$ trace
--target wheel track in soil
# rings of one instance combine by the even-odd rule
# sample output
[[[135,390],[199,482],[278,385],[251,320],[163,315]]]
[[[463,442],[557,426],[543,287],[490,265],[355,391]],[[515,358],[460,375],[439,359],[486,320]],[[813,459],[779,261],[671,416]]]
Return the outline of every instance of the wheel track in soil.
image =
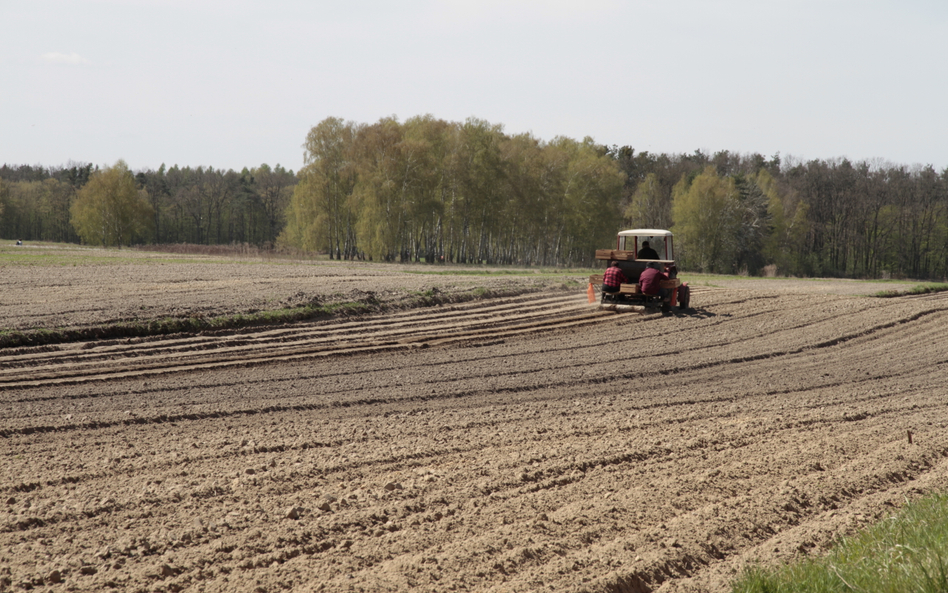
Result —
[[[0,358],[0,389],[79,381],[96,381],[108,378],[195,370],[234,365],[247,365],[309,357],[349,354],[440,345],[475,339],[499,339],[534,332],[597,323],[615,315],[592,307],[573,294],[548,297],[520,297],[441,307],[434,311],[424,309],[386,315],[375,315],[362,320],[297,325],[288,329],[265,329],[156,340],[112,342],[105,346],[95,343],[69,344],[53,349],[45,347],[19,349],[18,353]]]
[[[233,417],[242,417],[290,412],[326,410],[341,407],[356,407],[377,405],[381,403],[412,403],[421,407],[444,398],[440,396],[401,397],[390,399],[345,397],[356,390],[345,390],[323,394],[331,399],[338,397],[345,398],[345,403],[333,402],[303,405],[289,403],[258,408],[236,409],[203,413],[164,414],[116,420],[112,422],[78,423],[59,423],[48,425],[38,425],[0,430],[0,437],[41,433],[98,430],[126,426],[171,424],[182,421],[197,421]],[[553,388],[575,390],[584,385],[597,385],[609,382],[638,379],[645,376],[641,373],[626,373],[613,376],[608,380],[591,380],[585,379],[543,383],[500,390],[491,387],[451,393],[448,399],[455,399],[482,396],[487,393],[499,394],[512,393],[521,395]],[[697,371],[720,372],[720,368],[739,363],[755,363],[779,356],[805,357],[807,349],[794,352],[771,353],[754,358],[745,357],[734,360],[722,360],[713,365],[679,366],[664,374],[690,374],[694,377],[682,382],[681,387],[706,381]],[[820,388],[833,388],[845,385],[857,385],[861,382],[874,383],[881,377],[890,377],[892,373],[883,373],[872,377],[822,382]],[[675,403],[681,405],[726,401],[727,398],[704,398]],[[776,390],[764,391],[766,395],[781,394],[786,395],[811,389],[811,387],[794,390]],[[311,442],[301,445],[302,449],[332,445],[324,443]],[[927,334],[941,331],[936,321],[931,321]],[[940,367],[948,362],[939,361],[933,364],[935,375],[941,374]],[[904,338],[905,343],[910,343],[927,332],[914,332],[915,338]],[[878,354],[870,352],[863,355],[870,361],[878,358]],[[872,400],[849,397],[845,399],[851,403]],[[490,428],[490,425],[468,425],[463,428]],[[65,482],[81,481],[80,477],[66,477]],[[11,489],[22,490],[24,485],[13,485]],[[853,362],[845,361],[849,366],[861,363],[857,360]],[[414,385],[429,386],[428,381]],[[936,379],[931,386],[938,386],[940,382]],[[880,340],[881,336],[873,336],[872,340]],[[453,378],[449,381],[453,384],[459,379]],[[543,369],[532,369],[533,374]],[[747,372],[746,365],[741,372]],[[886,344],[885,350],[892,345]],[[296,377],[303,380],[307,377]]]
[[[260,408],[217,410],[204,413],[168,414],[119,419],[111,422],[98,422],[90,424],[58,422],[52,425],[37,425],[0,430],[0,436],[23,435],[45,432],[61,432],[75,430],[99,429],[117,426],[172,423],[183,420],[196,421],[210,419],[275,413],[376,405],[387,403],[415,403],[420,406],[445,398],[438,394],[386,399],[375,397],[350,397],[362,389],[342,389],[322,392],[331,402],[301,405],[290,402],[280,405],[270,405]],[[754,356],[720,360],[713,363],[679,364],[670,369],[662,370],[661,374],[693,376],[681,384],[702,383],[701,371],[719,372],[719,368],[738,363],[752,363],[778,357],[805,357],[811,348],[826,348],[826,343],[811,343],[792,350],[780,350],[760,353]],[[594,385],[618,381],[640,379],[643,372],[617,374],[607,379],[590,379],[586,377],[510,387],[506,389],[484,387],[450,393],[448,399],[454,399],[477,396],[486,393],[511,393],[522,394],[554,388],[574,390],[582,385]],[[935,339],[941,332],[940,320],[928,316],[916,315],[927,327],[908,334],[897,334],[895,338],[907,344],[930,336]],[[868,340],[883,341],[885,337],[876,334],[909,320],[895,320],[861,332],[852,338],[863,337]],[[659,359],[672,355],[693,355],[705,349],[716,349],[726,344],[716,343],[690,349],[669,350],[653,353],[652,357]],[[415,386],[429,387],[441,383],[449,383],[456,386],[459,378],[455,377],[449,380],[415,382]],[[857,384],[862,381],[871,382],[877,380],[877,375],[865,379],[846,380],[845,384]],[[496,377],[524,374],[524,369],[509,373],[494,373]],[[870,349],[862,354],[870,361],[879,355]],[[542,367],[526,370],[530,373],[542,373],[550,368]],[[878,346],[882,349],[889,349],[894,345],[891,341]],[[583,348],[595,349],[606,345],[594,343]],[[560,365],[556,367],[564,371],[574,365]],[[932,363],[937,367],[948,363],[944,360]],[[103,375],[97,379],[111,379],[116,375]],[[828,345],[835,345],[847,340],[837,339]],[[818,319],[806,325],[816,325],[825,319]],[[588,368],[588,361],[574,366]],[[16,401],[39,401],[27,397]],[[783,389],[768,393],[790,393]],[[840,382],[826,384],[831,386],[844,384]],[[295,379],[307,380],[306,376]],[[858,360],[850,364],[860,364]]]
[[[667,347],[653,350],[647,357],[663,360],[673,357],[684,361],[658,371],[662,375],[676,375],[695,376],[694,382],[699,383],[704,380],[697,371],[719,372],[720,368],[739,363],[749,363],[783,357],[800,357],[805,359],[809,350],[834,346],[854,339],[881,340],[886,339],[886,330],[921,319],[925,329],[917,329],[910,335],[898,332],[895,338],[907,344],[928,338],[935,339],[940,335],[942,324],[934,314],[945,310],[936,309],[872,325],[850,335],[836,336],[829,340],[810,339],[792,348],[763,349],[750,356],[696,363],[688,362],[706,351],[713,351],[746,339],[738,334],[726,340],[712,341],[689,347]],[[235,409],[224,411],[216,410],[205,413],[163,414],[153,417],[122,418],[110,423],[98,422],[95,426],[172,423],[179,420],[195,420],[221,417],[226,415],[243,416],[292,410],[315,410],[342,406],[349,407],[411,401],[423,404],[445,397],[441,395],[419,395],[409,398],[350,397],[352,393],[362,393],[362,388],[337,390],[331,389],[321,392],[328,398],[342,398],[328,403],[299,405],[288,402],[284,405],[271,405],[258,409]],[[328,350],[296,351],[291,355],[282,352],[272,356],[260,356],[250,359],[228,360],[221,364],[213,363],[195,364],[192,360],[185,364],[168,364],[161,361],[167,349],[159,347],[139,356],[152,355],[159,359],[159,363],[152,363],[147,371],[136,370],[130,373],[123,371],[104,373],[100,370],[77,381],[56,377],[51,381],[8,381],[7,387],[41,387],[51,384],[90,382],[196,369],[206,369],[235,364],[243,366],[256,363],[286,361],[301,357],[325,355]],[[584,376],[502,388],[490,386],[461,391],[456,390],[458,378],[415,381],[414,386],[427,387],[449,384],[455,388],[447,398],[452,399],[477,395],[484,392],[521,394],[552,388],[575,388],[580,385],[635,380],[646,375],[642,371],[629,373],[618,373],[608,379]],[[574,325],[575,318],[557,318],[556,322],[532,324],[525,327],[517,323],[501,332],[483,333],[481,324],[475,324],[474,330],[442,338],[436,343],[446,344],[478,338],[505,338],[543,329],[552,330],[567,328]],[[0,430],[0,437],[16,433],[29,434],[39,432],[81,430],[89,425],[58,422],[48,426],[32,426]],[[797,333],[803,328],[816,328],[825,323],[834,323],[840,319],[840,315],[829,314],[787,327],[785,324],[780,332]],[[526,370],[530,373],[541,373],[554,369],[564,371],[591,368],[587,360],[572,364],[558,363],[551,367],[548,363]],[[610,346],[609,340],[578,346],[573,345],[543,349],[543,357],[559,351],[595,350]],[[728,317],[716,323],[742,323],[757,316],[772,316],[778,313],[775,309],[747,313],[741,318]],[[492,376],[499,378],[513,378],[524,374],[524,368],[509,372],[493,371]],[[452,365],[494,359],[493,355],[488,354],[451,362]],[[329,348],[328,353],[340,353],[359,352],[358,346],[347,345],[341,348]],[[114,361],[108,353],[96,353],[89,365],[101,364],[101,360]],[[648,340],[664,335],[660,327],[653,332],[644,332],[641,339]],[[614,313],[597,314],[592,315],[594,322],[618,317]],[[722,301],[722,307],[746,304],[745,300]],[[306,335],[312,332],[289,330],[271,333]],[[426,327],[426,333],[413,338],[431,341],[431,329]],[[252,335],[247,338],[256,344],[253,348],[263,347],[260,338]],[[25,396],[11,401],[29,402],[43,400]],[[783,308],[779,313],[793,316],[795,309]],[[473,370],[469,379],[479,380],[481,371]],[[362,328],[364,323],[345,323],[350,327]],[[856,317],[863,315],[863,310],[846,314]],[[353,330],[335,328],[329,333],[336,333]],[[66,365],[72,365],[70,354],[65,354]],[[413,347],[402,342],[394,346],[398,348]],[[779,332],[768,334],[767,340],[772,341]],[[386,324],[405,324],[387,318]],[[367,348],[372,351],[379,349],[377,342]],[[129,361],[120,357],[115,363],[120,365]],[[891,348],[893,343],[885,343],[879,348]],[[585,322],[590,318],[583,314],[580,321]],[[309,340],[318,344],[323,338]],[[411,319],[409,323],[418,324],[418,319]],[[507,318],[521,320],[522,315]],[[223,348],[230,357],[230,347]],[[26,366],[28,374],[35,369]],[[347,376],[349,372],[341,372],[339,376]],[[806,305],[801,303],[799,310],[805,309]],[[43,369],[49,375],[56,372]],[[384,372],[395,369],[376,369]],[[3,372],[16,373],[18,369]],[[207,355],[206,348],[199,351]],[[870,351],[869,358],[876,355]],[[946,364],[940,361],[932,364]]]
[[[297,348],[290,356],[281,351],[275,354],[198,364],[190,360],[182,364],[174,358],[170,364],[163,361],[169,351],[178,356],[180,347],[188,348],[185,353],[197,353],[212,360],[217,351],[211,349],[222,342],[220,348],[228,358],[233,356],[232,336],[223,336],[219,341],[202,337],[173,341],[171,345],[147,343],[145,349],[130,359],[126,358],[121,345],[104,347],[88,356],[78,370],[56,371],[57,359],[62,359],[61,366],[70,367],[75,364],[75,355],[69,352],[42,353],[38,356],[46,361],[39,371],[48,375],[57,375],[48,380],[34,380],[38,370],[33,366],[36,362],[32,355],[18,355],[4,361],[4,366],[14,367],[0,371],[0,391],[6,388],[43,387],[50,384],[66,384],[98,381],[234,365],[245,366],[256,363],[286,361],[302,357],[367,351],[350,344],[325,348],[325,334],[346,333],[378,325],[373,319],[365,322],[341,323],[342,327],[332,327],[328,330],[314,329],[265,330],[263,339],[254,332],[245,338],[252,345],[237,347],[238,352],[264,347],[269,342],[284,343],[287,335],[300,336],[295,342],[314,343],[318,347],[311,350]],[[483,339],[507,338],[536,331],[564,329],[575,326],[576,317],[559,317],[525,325],[520,323],[524,317],[536,318],[535,313],[508,315],[502,322],[492,318],[486,322],[470,322],[470,315],[453,310],[447,317],[463,317],[466,324],[474,326],[471,331],[452,334],[431,334],[432,328],[425,324],[423,335],[415,334],[399,343],[380,346],[377,339],[369,340],[368,351],[375,351],[391,345],[397,348],[417,347],[416,343],[407,340],[418,339],[427,343],[448,344]],[[793,350],[781,349],[761,351],[752,357],[706,363],[681,363],[670,369],[663,369],[660,374],[674,374],[704,368],[798,354],[814,347],[822,347],[852,338],[836,338],[828,343],[810,340]],[[729,338],[688,347],[660,347],[647,355],[657,360],[675,357],[693,358],[705,351],[712,351],[746,339],[738,335]],[[573,387],[580,383],[604,383],[603,379],[582,378],[561,381],[549,381],[536,385],[511,387],[500,391],[506,393],[522,393],[554,387]],[[566,309],[579,309],[580,325],[588,321],[593,323],[617,319],[642,319],[637,315],[619,315],[609,312],[593,312],[590,316],[586,307],[575,305],[575,298]],[[771,309],[760,311],[744,311],[736,317],[730,313],[722,313],[722,320],[713,322],[712,326],[740,323],[759,316],[771,316],[778,312]],[[381,325],[419,325],[432,316],[408,313],[382,318]],[[571,344],[543,349],[542,354],[545,359],[551,353],[584,350],[596,350],[610,345],[609,339],[580,346]],[[555,369],[563,371],[589,368],[589,363],[584,360],[571,365],[558,362],[552,366],[544,361],[530,372],[541,372]],[[836,320],[838,315],[828,314],[781,330],[790,332]],[[722,307],[739,307],[751,301],[759,304],[767,299],[729,299],[718,304]],[[353,406],[385,403],[389,400],[375,398],[346,400],[345,406]],[[42,432],[50,430],[63,430],[68,427],[81,428],[80,424],[59,424],[54,427],[29,427],[27,431]],[[467,363],[497,358],[489,353],[478,354],[450,364]],[[644,331],[641,339],[648,340],[665,335],[661,326],[652,331]],[[522,375],[524,370],[506,372],[494,370],[491,375],[502,378]],[[904,321],[898,320],[864,330],[858,335],[870,334],[880,328],[895,325]],[[491,304],[482,308],[492,312],[509,312],[509,306]],[[641,377],[643,373],[623,373],[610,380],[629,380]],[[328,397],[343,396],[358,390],[324,390]],[[794,308],[783,308],[778,313],[793,316],[796,310],[805,310],[807,305],[801,304]],[[161,414],[154,422],[173,422],[182,416]],[[148,418],[121,419],[115,424],[148,423]],[[102,373],[100,366],[104,361],[116,365],[120,370]],[[500,325],[514,321],[499,331],[492,329],[485,333],[482,328],[486,325]],[[457,379],[420,382],[424,386],[446,382],[454,386]],[[255,409],[229,411],[234,415],[255,414]],[[427,402],[438,397],[417,396],[414,401]],[[130,373],[122,366],[131,362],[138,368]],[[32,380],[18,380],[18,373],[26,373]],[[222,412],[214,411],[201,417],[219,417]],[[467,391],[463,395],[475,395],[486,388]],[[41,401],[26,396],[12,401]],[[262,411],[270,412],[285,408],[269,406]],[[27,362],[21,369],[14,365],[17,360]],[[149,356],[154,357],[158,362],[140,361]],[[472,377],[480,378],[480,370],[472,371]],[[187,419],[199,419],[196,414],[188,414]],[[195,348],[192,342],[201,342],[202,348]],[[72,372],[72,377],[63,379],[62,375]],[[861,310],[850,314],[855,316],[862,315]],[[538,315],[542,320],[549,312]],[[438,340],[432,340],[431,335],[438,335]],[[291,404],[284,409],[297,409]],[[482,317],[483,311],[477,311],[477,316]],[[325,405],[340,406],[338,402]],[[487,389],[498,392],[493,386]],[[320,407],[306,406],[311,410]],[[348,376],[345,371],[338,376]],[[446,317],[436,313],[437,318]],[[472,342],[476,346],[484,343]],[[86,397],[97,397],[94,393]]]
[[[571,295],[538,299],[526,297],[502,299],[500,304],[490,301],[466,306],[444,307],[436,311],[420,310],[373,317],[363,320],[317,324],[301,324],[288,329],[265,329],[178,338],[95,342],[18,349],[14,354],[0,357],[0,389],[122,378],[232,366],[242,366],[312,357],[364,353],[461,343],[473,340],[498,340],[539,331],[547,331],[603,322],[615,317],[616,313],[591,309],[586,302]],[[733,300],[722,304],[743,305],[749,298]],[[707,347],[725,346],[730,342],[723,341]],[[751,315],[768,316],[771,311],[762,311]],[[694,291],[700,296],[704,288]]]
[[[353,442],[352,438],[329,441],[307,441],[273,447],[253,446],[250,450],[215,452],[205,455],[193,455],[184,459],[152,463],[146,462],[137,464],[133,470],[79,473],[62,476],[53,481],[9,484],[0,486],[0,493],[27,492],[47,486],[78,484],[93,480],[112,480],[121,475],[131,475],[135,473],[154,473],[181,463],[205,463],[255,455],[337,447],[346,442]],[[386,464],[435,459],[447,453],[474,453],[476,448],[450,450],[434,449],[421,454],[399,456],[385,455],[379,458],[324,468],[323,475]],[[843,415],[803,421],[793,420],[777,424],[776,430],[788,430],[819,424],[830,426],[841,421],[852,422],[869,418],[867,414]],[[583,463],[589,465],[600,465],[615,457],[626,461],[646,461],[655,457],[661,449],[651,449],[636,454],[632,460],[624,456],[610,456],[591,459]],[[449,427],[449,430],[492,430],[508,420],[470,422]],[[684,408],[701,404],[729,402],[727,397],[701,399],[689,398],[661,405]],[[148,422],[128,421],[113,425],[105,424],[86,425],[79,427],[56,427],[61,430],[80,428],[84,430],[104,430]],[[742,439],[749,442],[758,440],[776,428],[770,427],[765,430],[759,428],[742,433]],[[567,439],[592,437],[595,432],[588,430],[574,430],[561,432],[561,437]],[[354,441],[380,451],[384,438],[362,438]],[[561,469],[551,468],[539,473],[555,477],[576,468],[570,464]],[[905,409],[894,407],[876,412],[871,416],[880,417],[902,414]],[[940,373],[934,373],[929,377],[919,377],[920,383],[934,387],[939,384]],[[881,394],[870,398],[844,398],[847,404],[866,403],[886,396]],[[719,421],[731,415],[692,416],[689,420]],[[221,416],[178,417],[176,421],[203,421],[222,417]],[[296,408],[258,410],[253,413],[275,414],[300,410]],[[407,429],[402,436],[408,439],[424,436],[424,432]],[[940,404],[933,402],[923,406],[915,405],[916,410],[935,410]],[[667,418],[663,422],[672,427],[682,422],[681,418]],[[584,412],[560,413],[561,417],[581,416]],[[820,389],[833,389],[837,385],[825,383]],[[634,409],[647,411],[649,406],[639,406]],[[691,449],[705,447],[706,442]],[[5,433],[3,437],[10,437],[14,433]],[[370,401],[359,405],[372,405]],[[293,485],[293,489],[306,489]],[[770,396],[767,391],[761,396]],[[32,431],[19,434],[34,434]],[[19,526],[26,529],[31,525]],[[43,454],[41,449],[35,453]]]
[[[523,297],[502,299],[449,307],[439,307],[438,311],[418,310],[387,315],[373,316],[369,319],[319,324],[301,324],[288,329],[263,329],[179,338],[109,341],[105,345],[95,342],[17,349],[15,353],[0,358],[0,391],[7,389],[141,376],[233,366],[245,366],[313,357],[356,354],[445,345],[470,341],[502,340],[514,336],[599,323],[613,319],[617,313],[591,308],[585,300],[574,295],[543,298]],[[692,292],[700,297],[703,288]]]
[[[322,488],[326,481],[360,473],[385,475],[399,469],[470,464],[488,446],[508,453],[478,481],[476,472],[463,485],[499,508],[518,508],[544,493],[580,492],[598,471],[621,475],[628,495],[651,501],[640,516],[623,518],[681,533],[677,526],[704,525],[693,541],[681,535],[680,545],[668,545],[659,557],[645,556],[636,567],[592,580],[590,591],[648,591],[671,579],[697,574],[701,568],[795,529],[826,512],[858,505],[873,495],[897,499],[911,482],[922,480],[948,449],[937,439],[901,459],[875,454],[883,463],[867,474],[846,468],[813,470],[795,480],[796,487],[759,495],[751,490],[773,488],[773,484],[753,485],[766,470],[727,465],[720,481],[709,479],[696,457],[745,457],[755,464],[767,457],[753,451],[768,440],[793,442],[800,430],[846,426],[857,442],[894,418],[932,414],[943,406],[937,397],[905,403],[896,400],[867,414],[859,408],[897,393],[905,377],[903,349],[919,340],[936,340],[947,315],[942,307],[894,309],[887,319],[869,319],[866,309],[809,311],[811,304],[735,298],[716,301],[706,323],[651,353],[653,361],[674,360],[659,373],[681,377],[679,387],[715,385],[701,397],[682,389],[670,390],[628,409],[654,414],[647,426],[655,430],[685,425],[697,435],[701,428],[743,422],[744,411],[731,409],[732,393],[750,377],[765,377],[774,358],[796,372],[824,369],[832,356],[842,369],[873,369],[872,375],[856,380],[856,370],[837,378],[817,374],[786,389],[757,389],[745,395],[741,404],[773,420],[676,444],[627,443],[641,427],[637,420],[607,435],[585,409],[574,407],[572,400],[589,401],[621,384],[648,376],[644,370],[606,375],[613,360],[552,364],[542,358],[552,351],[598,350],[614,342],[611,326],[603,326],[603,339],[552,348],[538,341],[519,342],[520,369],[495,376],[526,376],[505,390],[481,384],[483,365],[494,365],[502,356],[480,348],[454,348],[463,358],[438,363],[459,370],[446,378],[412,377],[390,398],[364,397],[357,388],[320,389],[325,401],[295,402],[292,397],[266,405],[173,416],[159,408],[141,417],[88,424],[42,425],[51,432],[74,432],[86,441],[128,429],[150,429],[165,424],[214,424],[243,416],[266,415],[278,420],[297,410],[325,410],[340,417],[382,404],[397,404],[406,421],[398,424],[399,440],[414,444],[414,450],[392,452],[393,432],[353,437],[358,425],[345,423],[337,439],[287,441],[276,446],[252,445],[204,450],[169,461],[116,456],[119,468],[88,472],[72,472],[53,480],[7,485],[1,492],[11,493],[130,481],[128,488],[147,493],[121,502],[107,501],[60,513],[45,521],[25,519],[0,525],[0,533],[29,533],[71,524],[77,531],[107,528],[112,514],[153,525],[172,518],[181,495],[145,481],[151,476],[170,476],[183,463],[193,475],[223,465],[262,467],[277,454],[333,453],[308,474],[270,478],[270,494],[285,499]],[[260,573],[305,554],[316,560],[345,546],[366,553],[357,575],[371,586],[374,572],[389,568],[385,557],[367,554],[388,522],[379,505],[361,496],[332,515],[311,534],[296,541],[267,539],[242,556],[229,557],[241,547],[207,530],[188,538],[148,536],[151,556],[172,550],[214,563],[224,573]],[[484,525],[483,533],[462,541],[437,540],[445,556],[469,557],[472,549],[496,560],[506,575],[535,570],[554,580],[559,554],[573,558],[582,547],[626,546],[630,549],[655,548],[652,531],[626,531],[564,534],[558,549],[525,546],[506,553],[496,547],[497,527]],[[444,416],[437,434],[409,420],[469,399],[506,401],[508,393],[521,393],[523,407],[545,392],[570,393],[570,401],[548,400],[551,409],[537,409],[541,425],[562,421],[555,436],[564,442],[610,440],[579,456],[559,455],[548,461],[533,453],[550,441],[550,434],[516,432],[515,412],[473,421]],[[445,344],[512,339],[537,331],[566,334],[576,325],[508,319],[475,321],[461,316],[463,331],[452,321]],[[403,504],[399,524],[436,525],[466,512],[456,508],[459,494],[415,503],[395,491],[389,504]],[[918,353],[909,367],[915,390],[936,393],[943,382],[944,349]],[[676,467],[677,483],[695,487],[695,496],[678,498],[674,509],[640,483],[663,466]],[[326,337],[278,329],[270,336],[249,335],[247,348],[302,339],[306,348]],[[188,495],[195,500],[215,500],[255,485],[249,477],[240,483],[205,484]],[[665,335],[659,324],[636,325],[636,338],[651,342]],[[740,356],[693,361],[730,345],[748,344]],[[215,373],[180,390],[237,384]],[[190,584],[213,583],[216,575],[187,567],[183,574]],[[497,434],[497,439],[464,444],[453,435],[467,431]],[[279,377],[282,383],[325,380],[334,371]],[[642,318],[607,314],[587,323],[633,324]],[[337,457],[347,443],[367,452],[357,462]],[[389,326],[426,323],[408,314],[383,318]],[[589,521],[605,525],[615,522],[608,509],[596,508]],[[775,395],[787,395],[796,412],[781,420],[784,411]],[[115,372],[79,378],[106,383],[123,378]],[[402,367],[374,365],[390,377],[381,387],[393,389],[391,373]],[[780,330],[767,335],[751,328],[770,321]],[[159,373],[188,370],[178,362],[157,368]],[[430,339],[424,327],[399,339]],[[306,353],[293,353],[253,362],[281,362]],[[329,586],[345,587],[346,576],[327,576]],[[23,431],[0,436],[18,442],[34,433]],[[539,465],[525,473],[519,452]],[[118,364],[128,362],[115,354],[92,352]],[[877,364],[891,350],[896,353],[893,366]],[[416,542],[413,554],[422,554],[431,541]],[[830,326],[841,320],[847,329],[842,336]],[[726,546],[716,539],[724,531],[733,541]],[[115,557],[131,553],[113,543]],[[214,338],[202,354],[214,355]],[[697,340],[697,332],[722,336]],[[40,388],[52,383],[41,379],[30,386]],[[445,390],[418,395],[418,388]],[[144,356],[169,356],[160,349]],[[235,530],[250,529],[234,519]],[[347,331],[366,330],[356,322]],[[561,375],[540,381],[555,369]],[[840,386],[855,386],[844,395]],[[862,384],[868,391],[855,398]],[[549,529],[563,518],[554,516]]]

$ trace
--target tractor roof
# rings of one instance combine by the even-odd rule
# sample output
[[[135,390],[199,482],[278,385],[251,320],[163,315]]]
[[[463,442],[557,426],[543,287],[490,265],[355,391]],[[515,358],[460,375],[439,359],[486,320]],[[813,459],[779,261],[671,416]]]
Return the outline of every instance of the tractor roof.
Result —
[[[671,232],[667,230],[657,229],[632,229],[628,230],[619,231],[618,236],[649,236],[653,237],[664,236],[672,236]]]

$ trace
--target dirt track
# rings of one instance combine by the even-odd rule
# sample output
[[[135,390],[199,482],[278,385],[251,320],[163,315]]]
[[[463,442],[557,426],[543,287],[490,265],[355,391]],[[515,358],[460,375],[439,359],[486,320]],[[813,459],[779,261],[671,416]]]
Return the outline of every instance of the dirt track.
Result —
[[[885,299],[767,290],[695,287],[692,311],[671,316],[599,313],[574,291],[500,299],[353,319],[205,336],[65,345],[0,353],[0,575],[8,589],[171,591],[723,591],[743,563],[818,553],[836,537],[881,516],[909,497],[948,486],[947,297]]]

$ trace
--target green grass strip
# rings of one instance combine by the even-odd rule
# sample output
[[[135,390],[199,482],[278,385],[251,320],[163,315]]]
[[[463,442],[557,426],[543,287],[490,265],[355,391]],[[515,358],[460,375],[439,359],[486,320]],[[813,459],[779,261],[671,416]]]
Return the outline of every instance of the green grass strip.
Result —
[[[529,287],[500,290],[477,287],[466,292],[448,295],[434,289],[407,295],[404,301],[389,303],[381,303],[373,295],[360,302],[342,302],[322,304],[315,302],[297,307],[269,310],[207,318],[194,316],[190,317],[156,319],[115,323],[89,328],[62,329],[39,328],[27,330],[0,330],[0,348],[10,348],[46,345],[82,341],[196,333],[239,329],[244,327],[286,324],[323,318],[336,318],[383,312],[394,309],[410,309],[499,297],[508,297],[544,290],[556,290],[557,287],[542,288]],[[568,283],[564,283],[557,289],[566,290],[572,288]]]
[[[747,569],[732,587],[733,593],[940,593],[948,591],[948,494],[943,493],[930,496],[905,506],[901,511],[886,518],[856,536],[842,539],[826,557],[806,560],[775,569],[767,569],[757,566]]]
[[[522,268],[510,269],[505,269],[497,267],[487,268],[463,269],[452,268],[451,270],[425,269],[401,270],[406,274],[438,276],[477,276],[488,277],[507,276],[528,277],[532,278],[541,277],[556,277],[574,275],[588,275],[602,272],[602,270],[591,269],[526,269]]]
[[[944,283],[927,283],[914,286],[906,291],[893,290],[881,291],[874,294],[874,296],[882,298],[889,298],[913,295],[920,295],[948,291],[948,284]]]
[[[89,328],[69,329],[42,329],[0,332],[0,348],[33,346],[80,341],[166,335],[181,333],[198,333],[204,331],[224,330],[263,325],[277,325],[328,317],[355,315],[371,312],[377,308],[372,303],[360,302],[344,302],[322,305],[311,304],[300,307],[208,318],[198,317],[167,318],[124,323],[118,323]]]

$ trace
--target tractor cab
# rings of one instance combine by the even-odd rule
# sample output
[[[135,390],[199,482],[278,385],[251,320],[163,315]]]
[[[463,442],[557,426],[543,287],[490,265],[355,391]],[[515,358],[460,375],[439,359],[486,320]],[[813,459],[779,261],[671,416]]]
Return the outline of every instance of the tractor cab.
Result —
[[[636,255],[636,260],[642,250],[649,249],[654,250],[657,257],[640,259],[649,259],[674,263],[674,255],[673,235],[670,231],[654,229],[632,229],[618,232],[616,249],[622,251],[633,251]]]
[[[652,262],[659,264],[661,270],[671,278],[677,277],[677,269],[675,263],[673,235],[670,231],[657,229],[633,229],[621,231],[617,234],[616,249],[604,249],[596,251],[596,259],[607,261],[607,265],[613,261],[618,261],[625,276],[631,282],[637,282],[642,271]]]

